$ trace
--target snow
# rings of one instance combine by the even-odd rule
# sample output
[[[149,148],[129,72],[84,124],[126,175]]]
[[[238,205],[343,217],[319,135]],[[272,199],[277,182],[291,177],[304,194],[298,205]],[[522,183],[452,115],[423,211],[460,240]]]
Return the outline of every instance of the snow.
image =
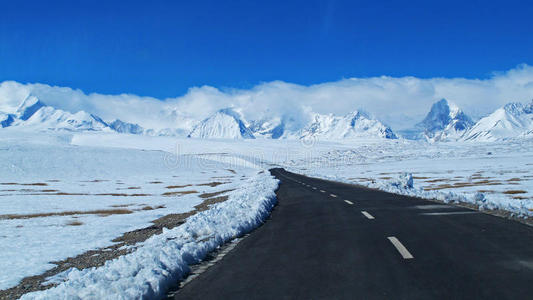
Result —
[[[530,103],[525,105],[521,103],[509,103],[498,109],[487,117],[483,118],[476,123],[475,126],[464,135],[463,139],[467,141],[494,141],[507,139],[517,137],[525,137],[530,136],[529,132],[533,131],[533,99]]]
[[[219,110],[201,121],[194,119],[174,110],[165,111],[161,117],[175,120],[176,124],[171,128],[144,128],[136,123],[130,123],[117,119],[107,122],[98,116],[82,110],[72,113],[47,105],[30,93],[24,97],[14,110],[13,105],[16,101],[12,99],[1,99],[0,123],[1,127],[28,127],[34,130],[99,131],[111,131],[130,134],[142,134],[152,136],[165,136],[188,137],[206,139],[253,139],[258,137],[273,139],[315,139],[336,141],[343,140],[357,140],[373,138],[397,139],[398,137],[392,129],[362,110],[357,110],[342,116],[315,113],[304,109],[300,120],[285,116],[273,116],[256,120],[247,120],[239,106]],[[401,131],[403,137],[410,139],[425,139],[432,142],[447,141],[492,141],[519,137],[524,138],[533,137],[533,104],[509,103],[476,123],[456,105],[446,99],[442,99],[432,105],[431,109],[424,119],[413,128]]]
[[[294,159],[286,166],[289,170],[311,176],[366,186],[394,193],[448,202],[460,202],[478,205],[482,209],[498,209],[510,212],[516,216],[523,217],[533,217],[533,139],[493,143],[473,144],[456,142],[430,144],[425,142],[399,140],[395,141],[386,140],[379,142],[352,143],[349,148],[337,147]],[[411,187],[409,174],[412,174],[413,183]]]
[[[502,209],[519,216],[533,216],[533,139],[519,139],[488,143],[469,143],[463,142],[431,143],[398,139],[366,138],[340,140],[244,139],[232,140],[198,139],[125,134],[98,131],[88,132],[35,132],[29,128],[11,127],[0,131],[0,183],[17,183],[17,185],[0,185],[0,211],[4,214],[23,214],[110,209],[114,205],[123,205],[132,210],[131,214],[102,216],[87,214],[18,219],[0,219],[0,266],[5,272],[0,273],[0,289],[9,288],[25,277],[39,274],[53,266],[50,262],[75,256],[88,250],[111,245],[111,241],[125,232],[149,226],[151,221],[167,214],[191,211],[201,200],[199,194],[228,190],[229,200],[191,218],[183,225],[153,237],[141,244],[130,254],[108,262],[103,267],[81,271],[70,270],[49,280],[60,283],[59,287],[25,296],[29,298],[55,298],[59,295],[86,298],[136,298],[162,295],[170,283],[185,275],[189,264],[198,261],[209,251],[225,242],[250,230],[262,222],[275,201],[273,197],[277,182],[265,170],[277,166],[302,174],[372,187],[395,193],[428,198],[448,202],[463,202],[476,204],[482,209]],[[195,190],[199,192],[174,198],[162,196],[168,185],[188,185],[178,191]],[[96,195],[110,193],[143,193],[151,196],[126,196]],[[43,193],[41,189],[52,189],[73,194],[61,196]],[[221,180],[221,185],[214,187],[198,185]],[[165,207],[152,210],[141,210],[145,205]],[[81,226],[68,226],[74,220],[81,222]],[[47,183],[45,187],[24,184]],[[122,189],[128,187],[139,188],[134,190]]]
[[[103,217],[97,214],[64,215],[18,219],[0,218],[0,269],[0,289],[11,287],[24,277],[40,274],[54,266],[50,262],[72,257],[90,250],[111,245],[111,241],[125,232],[149,226],[153,220],[171,213],[183,213],[191,210],[203,201],[199,194],[235,189],[245,184],[244,178],[248,178],[257,172],[252,164],[242,168],[239,163],[231,165],[193,156],[179,156],[160,151],[93,147],[100,144],[97,139],[88,146],[70,145],[72,135],[64,133],[35,133],[14,128],[3,130],[0,136],[0,184],[0,215],[22,215],[79,211],[107,210],[121,208],[131,210],[130,214],[113,214]],[[161,194],[170,191],[197,191],[191,194],[170,197]],[[215,181],[223,182],[215,187],[201,185]],[[193,185],[177,189],[166,189],[171,185]],[[112,196],[116,194],[146,194],[146,196]],[[80,226],[67,225],[73,221],[82,222]],[[142,210],[147,206],[160,208],[150,210]],[[28,185],[42,182],[45,186]],[[129,135],[107,134],[116,137]],[[95,138],[103,133],[94,133]],[[55,195],[58,191],[66,195]],[[56,192],[42,192],[50,189]]]
[[[438,199],[454,199],[464,202],[470,202],[480,191],[492,208],[505,210],[523,216],[531,216],[533,211],[533,139],[520,139],[489,143],[469,143],[461,142],[431,143],[420,141],[381,139],[347,140],[343,141],[303,140],[276,140],[264,139],[233,141],[223,140],[186,140],[163,138],[148,140],[134,136],[122,137],[118,142],[110,136],[79,134],[74,136],[73,143],[80,145],[89,145],[98,142],[103,145],[118,147],[130,147],[138,149],[162,149],[187,155],[203,155],[212,160],[219,160],[235,166],[246,165],[267,168],[280,166],[301,174],[359,184],[366,184],[393,192],[394,189],[387,187],[402,173],[413,173],[414,188],[409,191],[409,195]],[[508,191],[525,191],[514,194]],[[208,149],[219,149],[214,151]]]
[[[277,187],[277,181],[270,175],[264,172],[256,174],[238,189],[230,193],[227,201],[216,205],[209,210],[197,214],[188,219],[185,224],[152,237],[143,243],[142,247],[132,253],[107,262],[103,267],[82,270],[72,269],[53,279],[54,281],[66,280],[56,287],[40,292],[25,294],[21,299],[45,299],[58,298],[91,299],[111,299],[156,298],[164,296],[167,288],[188,273],[189,265],[201,261],[208,253],[229,240],[239,237],[263,223],[268,216],[276,201],[274,191]]]
[[[441,99],[441,100],[433,104],[429,112],[426,116],[423,121],[415,125],[415,128],[410,130],[404,131],[407,138],[414,139],[424,138],[430,141],[453,141],[458,139],[469,129],[474,125],[474,123],[471,118],[467,115],[455,104],[445,99]]]
[[[315,138],[325,140],[340,140],[349,139],[372,138],[381,138],[396,139],[397,137],[390,128],[387,127],[377,120],[373,119],[367,114],[361,111],[355,111],[342,117],[335,116],[331,114],[325,115],[316,114],[312,123],[302,131],[301,136],[303,138]]]
[[[0,128],[3,128],[8,127],[13,123],[15,119],[14,115],[0,112]]]
[[[69,112],[46,105],[31,94],[19,95],[22,102],[0,101],[0,147],[0,269],[0,289],[12,287],[25,277],[40,274],[54,266],[51,262],[75,256],[90,250],[113,245],[112,240],[126,232],[152,225],[151,221],[168,214],[188,212],[203,201],[199,194],[225,191],[228,200],[188,219],[186,223],[136,245],[132,253],[106,263],[104,267],[82,270],[70,270],[49,279],[60,285],[47,291],[28,294],[26,298],[135,298],[161,296],[169,285],[186,274],[190,263],[198,262],[211,250],[261,224],[274,204],[277,181],[268,174],[267,169],[278,166],[305,175],[363,185],[394,193],[457,203],[471,203],[482,209],[501,209],[520,217],[533,217],[533,104],[510,103],[475,124],[459,107],[444,99],[435,103],[415,134],[423,130],[428,140],[398,139],[395,133],[380,121],[359,110],[342,116],[311,113],[311,122],[302,128],[294,125],[301,123],[286,117],[272,117],[248,122],[237,108],[220,110],[202,121],[188,119],[183,128],[146,128],[116,119],[109,123],[85,111]],[[130,213],[104,216],[89,212],[117,208],[128,209]],[[165,196],[169,186],[183,186],[174,190],[192,193],[172,197]],[[27,215],[46,214],[24,218],[12,218],[6,215]],[[205,185],[215,181],[222,182],[217,186]],[[74,221],[80,222],[79,226],[68,225]],[[176,120],[184,117],[176,113]],[[159,208],[143,210],[147,206]],[[64,214],[71,211],[84,213]]]
[[[231,109],[224,109],[217,112],[210,117],[204,120],[193,129],[188,137],[208,139],[210,138],[227,139],[251,139],[255,138],[253,134],[246,126],[238,114]]]
[[[25,121],[29,119],[32,115],[45,105],[40,101],[35,96],[29,95],[20,105],[17,109],[17,113],[20,119]]]
[[[143,128],[137,124],[135,124],[124,122],[120,120],[116,119],[108,124],[109,127],[115,131],[120,133],[141,134],[145,131]]]
[[[251,121],[248,127],[253,133],[255,137],[263,138],[267,138],[278,139],[284,136],[285,132],[285,123],[280,117],[275,117],[275,118],[256,120]]]

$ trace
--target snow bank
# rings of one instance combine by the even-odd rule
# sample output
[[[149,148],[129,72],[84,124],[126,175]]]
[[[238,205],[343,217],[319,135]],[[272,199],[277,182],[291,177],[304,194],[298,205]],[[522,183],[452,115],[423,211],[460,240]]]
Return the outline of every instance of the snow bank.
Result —
[[[201,261],[208,253],[224,243],[248,232],[260,225],[268,216],[276,201],[275,194],[279,181],[267,173],[261,172],[248,180],[238,189],[229,193],[229,199],[189,218],[185,224],[170,230],[164,230],[162,234],[154,236],[142,243],[137,251],[108,262],[102,267],[82,270],[72,269],[65,272],[56,278],[63,278],[67,280],[53,288],[24,295],[21,299],[106,299],[159,298],[163,296],[169,286],[181,278],[189,272],[189,265]]]
[[[448,203],[469,203],[475,205],[481,210],[492,210],[499,209],[511,212],[513,215],[521,217],[533,216],[533,211],[529,210],[533,205],[530,201],[514,201],[505,199],[485,197],[485,194],[478,192],[472,195],[461,193],[437,191],[427,191],[421,188],[414,188],[412,174],[403,173],[397,180],[381,181],[366,184],[368,187],[375,188],[392,193],[429,199],[433,199]]]
[[[447,203],[469,203],[477,206],[479,210],[502,210],[511,212],[512,216],[521,217],[529,217],[533,216],[533,201],[529,200],[518,201],[510,199],[491,197],[479,192],[471,195],[465,193],[461,193],[437,191],[427,191],[421,188],[414,187],[413,178],[412,173],[402,173],[396,179],[386,180],[379,180],[371,182],[357,182],[357,184],[396,194],[416,197],[428,199],[433,199]],[[329,175],[324,175],[319,173],[307,174],[316,177],[345,183],[354,184],[353,180],[342,177]]]

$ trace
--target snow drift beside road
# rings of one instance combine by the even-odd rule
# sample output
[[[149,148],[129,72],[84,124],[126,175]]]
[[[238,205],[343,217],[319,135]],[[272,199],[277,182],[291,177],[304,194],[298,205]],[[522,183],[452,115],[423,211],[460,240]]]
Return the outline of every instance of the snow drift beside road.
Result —
[[[66,280],[57,286],[48,290],[26,294],[20,299],[79,299],[108,299],[155,298],[163,296],[169,286],[173,284],[189,272],[189,265],[200,262],[208,253],[229,240],[239,237],[257,227],[266,219],[276,202],[275,192],[279,182],[268,173],[261,172],[247,181],[238,189],[230,193],[227,201],[215,205],[208,210],[197,214],[187,219],[186,223],[171,230],[164,230],[162,234],[154,236],[144,242],[140,248],[132,253],[107,262],[103,267],[82,270],[72,269],[61,274]]]
[[[533,217],[533,200],[514,201],[510,199],[485,197],[485,194],[479,192],[472,195],[459,192],[427,191],[422,188],[414,186],[413,177],[411,173],[402,173],[396,178],[389,180],[378,180],[371,182],[358,181],[356,184],[361,185],[391,193],[415,197],[432,200],[432,199],[448,203],[468,203],[474,205],[480,210],[501,210],[510,212],[513,216],[522,217]],[[354,184],[353,180],[344,177],[328,175],[314,172],[305,175],[350,184]],[[296,169],[292,172],[302,172]]]

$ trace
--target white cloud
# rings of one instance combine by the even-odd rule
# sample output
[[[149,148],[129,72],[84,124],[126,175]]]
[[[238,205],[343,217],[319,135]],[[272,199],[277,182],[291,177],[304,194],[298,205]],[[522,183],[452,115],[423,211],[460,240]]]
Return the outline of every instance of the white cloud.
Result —
[[[395,129],[402,129],[410,126],[423,118],[433,102],[445,97],[476,118],[488,114],[498,107],[510,101],[526,101],[533,98],[533,66],[521,65],[508,71],[495,73],[487,79],[443,78],[424,79],[413,77],[388,77],[354,78],[308,86],[299,85],[277,81],[260,84],[248,90],[237,89],[223,90],[207,86],[191,88],[185,95],[175,98],[161,99],[125,94],[118,95],[86,94],[80,90],[39,84],[22,84],[11,81],[0,83],[0,111],[9,112],[30,92],[48,104],[72,112],[83,110],[96,114],[107,120],[117,118],[130,122],[134,122],[148,128],[163,128],[167,127],[190,128],[194,121],[204,118],[221,108],[236,107],[249,119],[258,119],[271,116],[288,117],[305,124],[309,112],[344,114],[362,107]]]

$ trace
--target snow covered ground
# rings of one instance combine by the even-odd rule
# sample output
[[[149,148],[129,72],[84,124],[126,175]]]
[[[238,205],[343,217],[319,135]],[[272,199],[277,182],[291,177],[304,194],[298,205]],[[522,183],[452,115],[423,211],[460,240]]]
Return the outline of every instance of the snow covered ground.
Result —
[[[533,139],[493,143],[441,143],[429,144],[424,142],[404,141],[394,141],[368,142],[350,145],[350,149],[340,148],[321,152],[306,158],[296,160],[289,165],[288,169],[307,175],[368,186],[396,193],[416,196],[448,202],[462,202],[474,204],[482,209],[498,209],[508,211],[517,216],[526,217],[533,217]],[[412,185],[407,183],[412,173]]]
[[[244,161],[265,169],[275,166],[280,166],[296,172],[318,177],[371,186],[393,192],[447,201],[455,201],[473,203],[485,209],[501,209],[522,216],[533,216],[533,139],[522,138],[495,142],[459,142],[429,143],[424,141],[379,139],[366,139],[354,141],[334,142],[315,139],[293,140],[277,140],[261,139],[240,141],[161,138],[150,140],[137,136],[129,136],[116,140],[112,135],[80,134],[74,137],[73,142],[82,145],[93,144],[98,140],[112,147],[126,146],[141,149],[145,148],[152,149],[156,148],[180,154],[200,154],[204,157],[236,165],[242,165]],[[414,186],[410,189],[396,188],[398,178],[404,173],[412,173]]]
[[[533,216],[533,138],[486,143],[451,142],[447,143],[429,143],[421,141],[374,139],[341,142],[321,141],[314,138],[299,140],[244,139],[240,140],[211,140],[133,135],[99,132],[72,133],[58,132],[37,133],[5,128],[0,135],[0,239],[0,290],[12,287],[25,277],[40,274],[54,265],[49,263],[112,244],[112,240],[125,232],[149,226],[153,220],[169,214],[191,211],[204,200],[201,195],[221,192],[229,199],[189,218],[185,224],[156,235],[141,243],[134,252],[110,261],[101,267],[82,270],[71,269],[50,280],[60,285],[47,291],[28,294],[26,298],[48,298],[60,295],[101,298],[136,298],[140,296],[161,295],[169,284],[187,272],[187,265],[203,258],[206,253],[226,241],[252,229],[264,220],[275,201],[274,193],[278,183],[265,170],[278,165],[303,174],[376,187],[393,192],[451,201],[471,202],[488,209],[503,209],[521,216]]]
[[[55,266],[49,263],[78,255],[88,250],[107,246],[123,233],[151,225],[151,221],[172,213],[182,213],[190,211],[212,193],[224,192],[220,195],[233,195],[249,185],[247,181],[256,176],[259,170],[254,166],[229,165],[192,156],[173,156],[161,151],[110,148],[70,145],[71,135],[59,133],[39,134],[17,130],[2,130],[0,146],[0,219],[0,290],[12,287],[25,277],[39,274]],[[273,193],[272,180],[262,175],[265,182],[271,184],[264,193]],[[245,226],[238,223],[234,226]]]

